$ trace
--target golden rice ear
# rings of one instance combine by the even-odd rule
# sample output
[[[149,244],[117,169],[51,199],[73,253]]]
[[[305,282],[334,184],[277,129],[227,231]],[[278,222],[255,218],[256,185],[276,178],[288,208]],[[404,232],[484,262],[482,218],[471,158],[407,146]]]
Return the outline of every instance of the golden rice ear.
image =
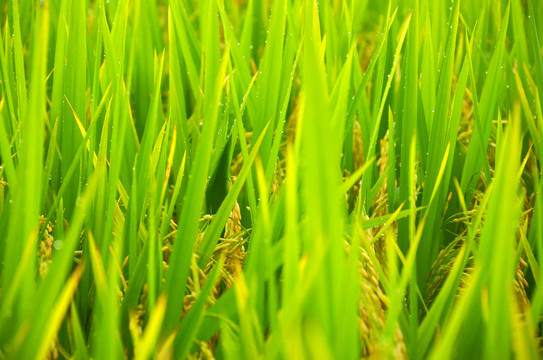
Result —
[[[367,253],[374,250],[374,246],[369,250],[359,247],[360,255],[359,270],[360,276],[359,327],[363,358],[378,359],[390,353],[389,349],[381,349],[380,337],[385,326],[387,306],[389,300],[388,296],[384,293],[379,277],[371,256]],[[395,330],[395,343],[393,352],[396,359],[407,359],[407,352],[402,332],[398,324]],[[354,251],[348,245],[348,251]],[[374,253],[373,259],[379,256]],[[365,236],[372,237],[371,233]]]
[[[430,307],[438,294],[452,268],[454,262],[464,242],[464,238],[458,238],[446,247],[440,251],[428,275],[426,295],[427,306]]]
[[[38,270],[40,277],[44,277],[46,273],[48,268],[52,263],[52,254],[53,250],[54,240],[53,234],[54,228],[53,224],[50,222],[45,223],[46,219],[42,214],[39,220],[39,233],[43,234],[40,240],[37,253],[38,261]],[[74,260],[80,263],[80,259],[76,257]],[[82,254],[78,250],[78,255]]]
[[[388,181],[384,181],[379,189],[376,197],[373,204],[374,214],[376,216],[382,216],[388,214],[388,207],[390,203],[390,199],[388,199]],[[379,176],[382,176],[387,170],[388,163],[389,159],[389,130],[387,130],[384,137],[380,141],[380,156],[377,160],[376,164],[379,170]]]
[[[358,169],[363,166],[365,161],[361,127],[359,122],[355,120],[353,123],[353,159],[354,165],[353,169]]]
[[[225,226],[225,238],[228,239],[232,238],[242,230],[241,225],[241,212],[240,207],[238,202],[236,201],[233,209],[229,217]]]
[[[525,312],[530,305],[530,301],[526,289],[530,286],[526,278],[524,270],[527,269],[528,265],[524,258],[521,255],[515,276],[514,291],[518,306],[521,312]]]

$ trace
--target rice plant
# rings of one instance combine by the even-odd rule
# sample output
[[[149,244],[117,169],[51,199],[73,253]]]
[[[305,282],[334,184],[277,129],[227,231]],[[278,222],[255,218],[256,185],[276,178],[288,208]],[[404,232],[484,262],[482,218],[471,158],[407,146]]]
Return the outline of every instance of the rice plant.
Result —
[[[543,2],[535,0],[37,0],[0,0],[0,358],[11,359],[357,359],[529,359],[543,357],[543,269],[543,163],[543,46]]]

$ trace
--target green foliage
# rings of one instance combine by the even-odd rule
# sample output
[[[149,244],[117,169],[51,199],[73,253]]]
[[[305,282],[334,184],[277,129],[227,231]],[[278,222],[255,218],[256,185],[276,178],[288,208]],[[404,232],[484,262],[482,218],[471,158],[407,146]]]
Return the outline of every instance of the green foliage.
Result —
[[[543,352],[540,336],[543,324],[543,202],[542,198],[543,116],[543,4],[533,0],[428,1],[296,0],[0,0],[0,358],[139,358],[244,358],[345,359],[368,358],[538,358]]]

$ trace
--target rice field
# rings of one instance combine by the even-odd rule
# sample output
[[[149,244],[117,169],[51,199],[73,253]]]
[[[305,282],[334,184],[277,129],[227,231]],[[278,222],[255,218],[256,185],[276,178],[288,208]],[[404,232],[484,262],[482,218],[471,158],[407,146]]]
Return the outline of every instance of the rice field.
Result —
[[[543,197],[543,93],[543,1],[527,0],[0,0],[0,359],[528,359],[543,357]]]

